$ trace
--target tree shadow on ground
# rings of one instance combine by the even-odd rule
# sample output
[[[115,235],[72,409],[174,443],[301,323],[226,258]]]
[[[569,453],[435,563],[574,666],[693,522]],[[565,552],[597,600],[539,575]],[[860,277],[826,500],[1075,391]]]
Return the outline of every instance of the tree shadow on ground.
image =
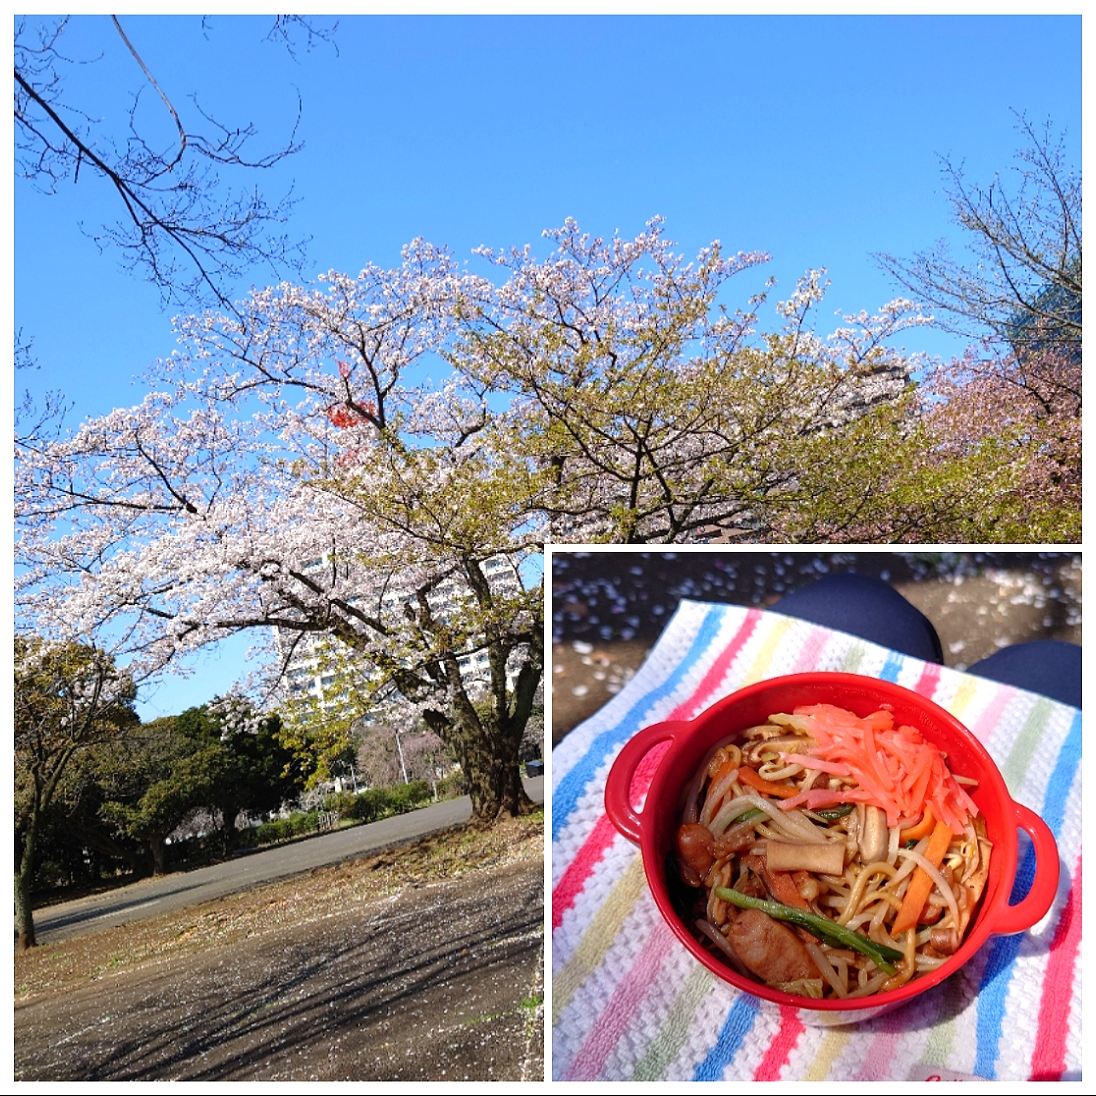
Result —
[[[499,873],[507,885],[445,884],[404,893],[390,902],[360,912],[345,912],[235,946],[231,954],[205,952],[197,959],[173,961],[153,975],[98,984],[69,997],[61,1007],[74,1031],[30,1056],[18,1030],[16,1074],[23,1079],[247,1079],[490,1078],[512,1048],[497,1047],[485,1054],[490,1029],[502,1028],[519,1037],[525,1020],[520,1005],[534,975],[542,941],[543,899],[539,863],[532,871]],[[23,1026],[33,1024],[31,1004]]]

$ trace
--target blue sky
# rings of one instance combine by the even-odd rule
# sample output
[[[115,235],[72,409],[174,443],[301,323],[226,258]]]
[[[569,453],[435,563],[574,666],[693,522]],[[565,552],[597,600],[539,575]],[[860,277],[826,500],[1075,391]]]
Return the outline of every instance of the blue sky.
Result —
[[[877,251],[909,256],[944,236],[961,247],[942,188],[939,155],[964,163],[967,178],[982,183],[1008,169],[1021,142],[1011,110],[1065,132],[1070,159],[1080,164],[1082,51],[1080,16],[958,17],[340,17],[335,42],[292,56],[265,38],[269,18],[121,17],[126,32],[165,91],[183,107],[192,93],[218,119],[256,125],[255,151],[271,151],[289,138],[300,97],[302,151],[257,180],[271,198],[292,188],[298,201],[288,229],[310,239],[308,271],[357,270],[366,262],[395,266],[401,245],[418,235],[446,245],[478,270],[472,247],[523,245],[571,216],[592,233],[634,235],[657,213],[686,254],[718,238],[728,251],[760,249],[773,254],[770,266],[731,283],[730,303],[743,304],[771,273],[781,296],[808,267],[826,266],[831,283],[828,309],[869,310],[900,294],[871,257]],[[16,389],[61,389],[74,404],[73,421],[138,401],[146,390],[135,378],[174,346],[169,317],[153,287],[124,272],[81,231],[118,218],[117,198],[87,171],[48,197],[15,180],[15,325],[33,339],[39,370],[16,376]],[[143,79],[106,17],[77,17],[62,39],[75,64],[64,73],[73,99],[123,137],[127,105]],[[144,705],[149,717],[201,702],[232,683],[247,640],[204,662],[197,680],[165,686]],[[907,333],[906,346],[948,356],[962,349],[953,338],[926,331]],[[172,134],[148,88],[139,107],[167,145]],[[273,279],[257,268],[239,288]]]

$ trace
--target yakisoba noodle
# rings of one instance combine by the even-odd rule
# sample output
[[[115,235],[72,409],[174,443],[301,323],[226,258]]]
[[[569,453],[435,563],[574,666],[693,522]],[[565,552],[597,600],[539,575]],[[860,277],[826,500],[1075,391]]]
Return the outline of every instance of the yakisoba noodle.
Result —
[[[961,785],[975,783],[949,771],[944,756],[912,727],[897,727],[886,707],[864,718],[831,705],[815,705],[771,716],[769,722],[729,738],[711,751],[688,787],[676,844],[679,874],[686,886],[686,922],[694,927],[698,939],[744,975],[786,992],[814,998],[855,998],[893,989],[943,963],[960,946],[985,885],[991,847],[982,817]]]

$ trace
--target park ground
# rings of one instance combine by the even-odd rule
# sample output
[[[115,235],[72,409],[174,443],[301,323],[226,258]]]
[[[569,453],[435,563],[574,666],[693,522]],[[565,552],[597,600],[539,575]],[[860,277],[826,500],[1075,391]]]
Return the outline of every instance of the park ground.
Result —
[[[543,816],[503,821],[492,830],[456,829],[372,856],[345,862],[162,916],[47,945],[15,956],[14,1071],[15,1080],[543,1080]]]

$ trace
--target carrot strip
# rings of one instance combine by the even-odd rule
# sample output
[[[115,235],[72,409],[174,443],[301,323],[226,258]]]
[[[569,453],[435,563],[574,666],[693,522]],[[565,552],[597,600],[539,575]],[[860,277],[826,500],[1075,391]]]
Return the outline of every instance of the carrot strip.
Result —
[[[923,837],[932,832],[936,822],[930,809],[926,806],[923,816],[920,821],[916,823],[909,828],[901,831],[900,838],[903,842],[911,840],[918,841]]]
[[[921,913],[933,887],[933,879],[919,866],[915,871],[905,894],[901,907],[895,920],[889,929],[892,938],[917,925]],[[945,821],[938,821],[934,828],[924,855],[926,859],[936,867],[940,866],[952,838],[951,828]]]
[[[806,910],[810,909],[809,903],[800,894],[792,876],[790,872],[770,870],[768,876],[774,898],[786,905]]]
[[[739,780],[764,794],[780,798],[789,798],[799,794],[799,789],[793,786],[774,783],[763,778],[754,770],[746,766],[741,766],[739,774]]]

